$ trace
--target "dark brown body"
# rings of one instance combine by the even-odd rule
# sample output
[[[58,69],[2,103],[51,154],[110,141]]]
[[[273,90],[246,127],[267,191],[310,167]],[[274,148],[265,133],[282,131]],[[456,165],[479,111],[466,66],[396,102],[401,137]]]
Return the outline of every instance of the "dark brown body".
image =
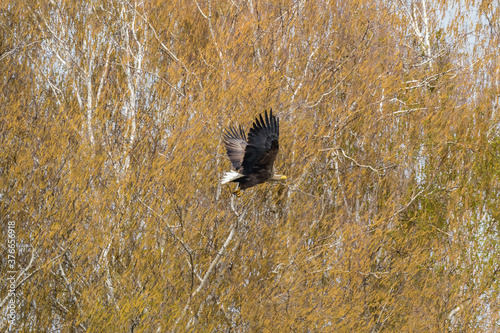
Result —
[[[238,183],[241,190],[245,190],[246,189],[265,182],[269,180],[273,175],[273,174],[274,173],[264,169],[257,172],[246,175],[233,181]]]

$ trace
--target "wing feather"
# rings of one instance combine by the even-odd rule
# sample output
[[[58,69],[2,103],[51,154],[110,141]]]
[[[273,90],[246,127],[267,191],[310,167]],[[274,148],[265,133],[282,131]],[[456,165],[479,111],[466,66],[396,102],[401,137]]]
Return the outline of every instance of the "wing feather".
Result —
[[[223,136],[224,145],[225,145],[228,156],[233,166],[236,171],[240,171],[245,152],[245,148],[247,145],[243,128],[239,125],[239,130],[232,126],[227,130],[226,130]]]
[[[269,113],[265,112],[263,118],[262,114],[256,118],[251,129],[250,129],[243,159],[241,165],[245,174],[248,174],[265,170],[272,172],[274,162],[279,150],[279,124],[277,119],[272,113],[271,109]]]

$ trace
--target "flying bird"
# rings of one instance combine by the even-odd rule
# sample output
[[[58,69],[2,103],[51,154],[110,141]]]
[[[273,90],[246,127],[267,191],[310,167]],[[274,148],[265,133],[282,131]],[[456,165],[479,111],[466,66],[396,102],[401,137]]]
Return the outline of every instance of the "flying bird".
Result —
[[[259,116],[255,119],[246,139],[245,133],[241,125],[237,128],[232,126],[224,132],[223,138],[227,153],[234,169],[224,174],[221,183],[224,184],[231,182],[235,182],[239,184],[234,194],[241,195],[240,191],[268,181],[286,180],[286,176],[274,174],[273,165],[279,150],[279,119],[272,114],[272,110],[270,110],[268,115],[267,111]]]

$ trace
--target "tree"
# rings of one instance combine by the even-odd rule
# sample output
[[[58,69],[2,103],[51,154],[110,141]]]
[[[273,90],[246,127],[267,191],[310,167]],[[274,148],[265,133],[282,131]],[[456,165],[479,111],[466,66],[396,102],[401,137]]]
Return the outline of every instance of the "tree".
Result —
[[[179,1],[175,2],[113,1],[51,1],[44,3],[29,0],[21,4],[11,1],[1,6],[0,182],[1,251],[9,255],[9,239],[15,239],[15,254],[2,257],[0,307],[5,319],[0,326],[13,330],[178,332],[183,331],[441,331],[493,332],[499,329],[499,240],[500,128],[498,106],[498,9],[487,2],[456,5],[448,1],[314,1]],[[230,187],[220,185],[221,174],[230,166],[221,141],[222,130],[233,122],[250,124],[255,115],[272,107],[280,118],[281,140],[276,169],[289,176],[286,184],[265,184],[246,190],[241,198],[232,197]]]

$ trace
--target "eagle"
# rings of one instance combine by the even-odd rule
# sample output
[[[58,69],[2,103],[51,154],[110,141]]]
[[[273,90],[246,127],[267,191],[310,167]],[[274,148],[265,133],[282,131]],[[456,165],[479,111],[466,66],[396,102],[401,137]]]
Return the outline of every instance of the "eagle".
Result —
[[[246,139],[244,130],[241,125],[237,128],[233,126],[229,127],[223,134],[223,141],[229,158],[234,169],[224,174],[222,179],[221,184],[232,182],[238,183],[237,189],[233,193],[240,196],[240,191],[268,181],[286,180],[286,176],[274,174],[273,165],[279,150],[279,119],[272,114],[272,109],[268,112],[266,111],[255,119]]]

